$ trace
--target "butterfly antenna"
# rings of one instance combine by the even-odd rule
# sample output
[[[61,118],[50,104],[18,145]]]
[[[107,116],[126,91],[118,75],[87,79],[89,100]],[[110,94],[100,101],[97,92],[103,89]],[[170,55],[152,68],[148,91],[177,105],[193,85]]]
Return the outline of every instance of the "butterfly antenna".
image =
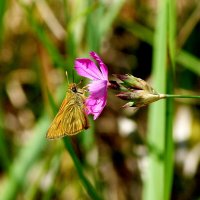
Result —
[[[74,84],[74,70],[72,74],[73,82]]]
[[[69,86],[69,81],[68,72],[66,71],[67,82]]]
[[[77,85],[79,85],[83,83],[83,79],[81,79]]]

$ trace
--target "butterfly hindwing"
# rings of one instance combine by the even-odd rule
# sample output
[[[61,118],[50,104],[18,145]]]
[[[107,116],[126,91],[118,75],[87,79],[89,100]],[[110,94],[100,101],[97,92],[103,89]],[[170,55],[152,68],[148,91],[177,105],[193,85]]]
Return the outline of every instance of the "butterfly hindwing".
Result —
[[[83,109],[85,109],[79,105],[75,104],[73,106],[72,105],[68,111],[66,108],[66,114],[64,114],[64,117],[61,123],[62,123],[62,127],[64,127],[64,131],[66,134],[67,135],[73,135],[78,133],[83,130],[88,128],[89,127],[88,122],[87,116],[86,115]]]

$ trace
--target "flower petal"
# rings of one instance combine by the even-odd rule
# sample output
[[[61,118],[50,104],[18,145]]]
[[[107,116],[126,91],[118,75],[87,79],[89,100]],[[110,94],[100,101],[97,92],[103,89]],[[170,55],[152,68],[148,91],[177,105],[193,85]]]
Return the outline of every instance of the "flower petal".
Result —
[[[105,80],[94,80],[96,81],[92,81],[89,85],[88,83],[89,88],[88,88],[92,96],[96,98],[101,98],[105,96],[106,96],[107,90],[107,81]]]
[[[85,103],[86,105],[86,112],[88,115],[91,114],[94,116],[94,120],[98,118],[99,114],[100,115],[106,104],[106,99],[103,98],[99,99],[99,98],[97,99],[92,96],[91,96],[87,98]]]
[[[101,73],[100,71],[94,62],[89,59],[85,58],[79,58],[77,59],[76,59],[75,63],[75,67],[74,67],[79,75],[90,79],[95,80],[101,79],[103,78]]]
[[[106,66],[102,61],[100,57],[94,52],[90,52],[90,56],[97,61],[100,67],[101,72],[104,80],[108,80],[108,70]]]
[[[80,58],[76,59],[75,64],[75,68],[78,74],[81,76],[88,78],[92,80],[90,84],[88,84],[88,88],[90,93],[89,97],[85,100],[86,112],[88,115],[91,114],[94,116],[94,121],[100,115],[106,104],[107,100],[107,89],[109,84],[110,84],[108,80],[108,70],[106,66],[102,61],[100,57],[94,52],[90,52],[90,56],[98,63],[98,67],[92,60],[85,58]]]

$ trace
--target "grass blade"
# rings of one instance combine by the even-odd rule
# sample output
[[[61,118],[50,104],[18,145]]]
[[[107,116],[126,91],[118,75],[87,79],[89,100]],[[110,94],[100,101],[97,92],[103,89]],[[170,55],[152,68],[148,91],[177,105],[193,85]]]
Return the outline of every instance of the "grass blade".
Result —
[[[0,3],[0,34],[1,32],[0,37],[0,44],[1,44],[3,37],[3,27],[4,29],[3,22],[4,16],[6,9],[6,2],[8,1],[4,0],[1,0]]]
[[[91,198],[92,199],[99,200],[101,199],[92,185],[86,177],[83,172],[83,166],[82,168],[81,164],[74,151],[70,140],[69,137],[65,137],[64,140],[63,138],[64,144],[72,159],[74,163],[74,165],[76,169],[83,186],[84,186],[84,187],[88,194]]]
[[[176,63],[177,63],[188,69],[196,74],[200,75],[200,59],[191,54],[190,53],[183,50],[179,50],[181,51],[176,52],[175,59]],[[153,42],[154,32],[152,31],[148,28],[144,26],[137,23],[133,23],[129,24],[124,24],[124,25],[126,28],[128,30],[133,34],[142,40],[146,42],[151,45],[153,44]]]
[[[199,75],[200,77],[200,59],[194,56],[187,52],[182,50],[182,51],[179,52],[176,58],[177,63],[180,64],[186,68]]]
[[[102,16],[100,22],[100,35],[104,35],[111,27],[113,23],[114,20],[118,14],[123,5],[125,1],[126,0],[121,0],[119,1],[114,1],[110,6],[108,9],[108,11],[103,15]]]
[[[47,143],[47,141],[45,137],[46,131],[48,127],[49,123],[49,121],[48,117],[44,115],[37,124],[33,132],[34,132],[33,138],[31,138],[27,145],[22,148],[21,151],[16,159],[12,164],[10,169],[9,178],[10,179],[6,180],[5,184],[1,192],[1,199],[6,200],[12,200],[16,199],[17,192],[20,191],[20,190],[24,183],[26,179],[27,178],[25,178],[28,172],[32,165],[36,163],[37,158],[38,158],[45,147]]]
[[[165,168],[164,156],[165,150],[165,123],[166,101],[161,101],[150,106],[148,120],[148,135],[149,153],[149,157],[148,159],[149,163],[148,167],[147,176],[144,182],[144,191],[143,196],[145,200],[163,200],[164,196],[164,190],[165,176],[164,172]],[[153,68],[153,72],[152,74],[154,83],[154,87],[160,92],[165,93],[166,83],[166,64],[167,42],[167,28],[166,24],[167,20],[167,2],[167,0],[159,1],[158,9],[157,23],[154,38],[154,43]],[[159,123],[157,122],[159,117]]]
[[[169,200],[171,195],[172,183],[173,179],[174,155],[173,131],[173,125],[174,107],[174,103],[173,99],[168,98],[166,101],[166,128],[165,133],[166,137],[165,150],[165,181],[164,194],[164,198],[165,200]],[[167,16],[168,26],[167,31],[168,29],[168,44],[167,42],[168,48],[168,61],[167,74],[166,91],[169,95],[174,93],[173,87],[174,89],[174,76],[175,66],[176,44],[176,3],[172,0],[168,0],[168,5],[167,9],[168,11]]]
[[[0,153],[1,167],[2,167],[7,171],[8,171],[10,163],[9,156],[7,155],[9,155],[7,150],[8,150],[5,144],[6,144],[5,139],[4,126],[3,121],[4,123],[4,112],[2,108],[3,108],[3,103],[1,98],[3,95],[2,96],[3,90],[1,86],[0,87],[0,149],[1,155]]]
[[[49,54],[52,60],[55,65],[55,66],[60,67],[65,67],[66,63],[64,59],[60,54],[58,50],[52,41],[47,34],[43,26],[38,23],[32,14],[33,12],[32,8],[25,6],[22,5],[22,6],[26,12],[28,19],[29,22],[33,30],[36,34],[38,38],[44,46]]]

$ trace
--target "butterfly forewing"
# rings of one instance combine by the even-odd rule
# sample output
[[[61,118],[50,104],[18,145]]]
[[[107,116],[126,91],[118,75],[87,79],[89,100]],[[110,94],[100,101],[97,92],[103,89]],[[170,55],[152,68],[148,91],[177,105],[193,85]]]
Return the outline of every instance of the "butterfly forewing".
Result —
[[[54,139],[62,137],[68,135],[74,135],[89,127],[89,125],[87,117],[85,113],[84,104],[84,97],[75,90],[75,92],[70,89],[69,90],[65,98],[62,103],[60,108],[49,129],[47,133],[47,138],[50,139]]]

